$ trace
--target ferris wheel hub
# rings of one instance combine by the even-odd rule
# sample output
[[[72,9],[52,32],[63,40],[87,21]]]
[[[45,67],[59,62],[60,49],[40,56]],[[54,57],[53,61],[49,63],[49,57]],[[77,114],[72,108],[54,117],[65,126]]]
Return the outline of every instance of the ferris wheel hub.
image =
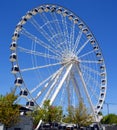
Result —
[[[73,52],[69,51],[64,51],[64,54],[63,52],[61,60],[63,65],[68,63],[71,62],[71,63],[78,62],[78,58]]]

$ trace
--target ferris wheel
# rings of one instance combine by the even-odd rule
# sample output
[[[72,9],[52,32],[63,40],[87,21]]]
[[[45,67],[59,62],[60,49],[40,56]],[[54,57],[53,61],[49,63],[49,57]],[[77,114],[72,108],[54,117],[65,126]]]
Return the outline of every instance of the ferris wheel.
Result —
[[[94,36],[86,24],[76,15],[71,11],[61,6],[48,4],[46,5],[42,5],[32,10],[27,12],[25,16],[23,16],[15,28],[10,47],[11,52],[10,59],[12,66],[11,72],[15,75],[15,79],[14,83],[20,93],[20,97],[26,99],[26,107],[32,107],[37,106],[42,107],[45,100],[50,100],[50,105],[55,105],[62,106],[64,112],[66,111],[68,106],[71,105],[75,107],[82,101],[91,112],[94,115],[98,115],[98,114],[102,108],[105,99],[107,86],[106,69],[102,52]]]

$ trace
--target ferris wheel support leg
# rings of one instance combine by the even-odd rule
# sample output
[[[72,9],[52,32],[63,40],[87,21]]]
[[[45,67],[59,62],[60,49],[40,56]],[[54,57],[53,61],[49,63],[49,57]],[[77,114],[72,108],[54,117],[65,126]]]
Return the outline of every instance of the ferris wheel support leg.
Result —
[[[82,82],[84,89],[85,92],[89,103],[93,113],[95,122],[97,122],[98,118],[97,120],[97,116],[94,110],[94,108],[90,97],[87,89],[86,84],[83,77],[81,72],[79,66],[76,65],[77,67],[78,72],[80,76],[80,78]]]
[[[75,78],[73,74],[71,79],[74,87],[74,89],[76,92],[77,97],[79,100],[79,102],[82,102],[82,99],[79,87]]]
[[[42,120],[40,120],[36,128],[34,129],[37,130],[38,130],[42,122]]]
[[[50,89],[48,91],[43,100],[42,100],[42,102],[41,102],[41,108],[45,100],[48,99],[50,93],[52,91],[59,78],[59,76],[60,76],[61,72],[55,76],[53,80],[52,80],[53,82],[52,85],[50,86]],[[54,81],[53,81],[54,80]]]
[[[68,106],[70,106],[71,102],[70,96],[71,98],[70,91],[70,86],[69,88],[70,82],[70,72],[66,79],[66,85],[68,96]]]
[[[68,75],[72,67],[72,64],[70,64],[67,68],[66,72],[63,77],[60,83],[59,83],[58,87],[52,97],[50,101],[50,106],[52,104],[58,94],[58,93],[60,90],[62,86]]]

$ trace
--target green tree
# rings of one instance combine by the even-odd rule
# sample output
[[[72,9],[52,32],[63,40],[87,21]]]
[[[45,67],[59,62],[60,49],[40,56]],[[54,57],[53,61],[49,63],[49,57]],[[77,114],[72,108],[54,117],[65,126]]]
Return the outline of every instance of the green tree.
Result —
[[[59,122],[60,122],[62,118],[62,108],[59,106],[54,106],[50,105],[50,100],[46,100],[44,103],[42,108],[39,108],[34,111],[33,111],[32,115],[34,119],[34,125],[36,126],[38,124],[39,120],[42,120],[47,123],[48,122],[56,122],[54,121]]]
[[[74,122],[73,117],[74,119],[74,112],[75,108],[73,106],[69,106],[67,110],[68,111],[68,115],[64,115],[62,121],[66,123],[73,123]]]
[[[8,93],[4,96],[2,94],[0,97],[0,122],[6,126],[6,127],[10,127],[17,123],[19,120],[19,105],[15,104],[14,103],[15,100],[16,102],[17,96],[12,92]]]
[[[117,124],[117,115],[115,114],[111,114],[104,116],[102,120],[100,121],[104,124]]]
[[[75,108],[72,106],[71,105],[68,109],[68,114],[64,120],[65,121],[68,123],[72,123],[76,124],[80,127],[81,126],[86,126],[90,125],[93,121],[93,119],[89,112],[88,111],[88,110],[82,102],[80,102],[78,106]]]

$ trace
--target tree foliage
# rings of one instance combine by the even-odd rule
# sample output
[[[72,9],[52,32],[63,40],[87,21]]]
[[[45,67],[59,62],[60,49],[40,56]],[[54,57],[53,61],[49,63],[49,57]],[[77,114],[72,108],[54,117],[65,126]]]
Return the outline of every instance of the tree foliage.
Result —
[[[0,122],[6,126],[6,127],[10,127],[17,123],[19,120],[19,105],[15,104],[14,103],[14,102],[17,98],[16,94],[15,96],[13,92],[9,93],[8,93],[4,96],[1,95],[0,98]]]
[[[68,114],[64,119],[65,122],[69,123],[73,123],[78,125],[79,126],[86,126],[90,125],[93,121],[93,119],[91,115],[89,114],[88,110],[82,102],[80,102],[78,106],[75,108],[73,106],[69,106],[68,110]]]
[[[115,114],[111,114],[104,116],[102,120],[100,121],[104,124],[117,124],[117,115]]]
[[[37,123],[40,121],[38,120],[43,120],[45,122],[60,122],[62,117],[62,108],[59,106],[54,106],[50,105],[50,100],[46,100],[44,103],[42,108],[39,108],[32,113],[32,115],[34,119],[34,124],[37,125]]]

